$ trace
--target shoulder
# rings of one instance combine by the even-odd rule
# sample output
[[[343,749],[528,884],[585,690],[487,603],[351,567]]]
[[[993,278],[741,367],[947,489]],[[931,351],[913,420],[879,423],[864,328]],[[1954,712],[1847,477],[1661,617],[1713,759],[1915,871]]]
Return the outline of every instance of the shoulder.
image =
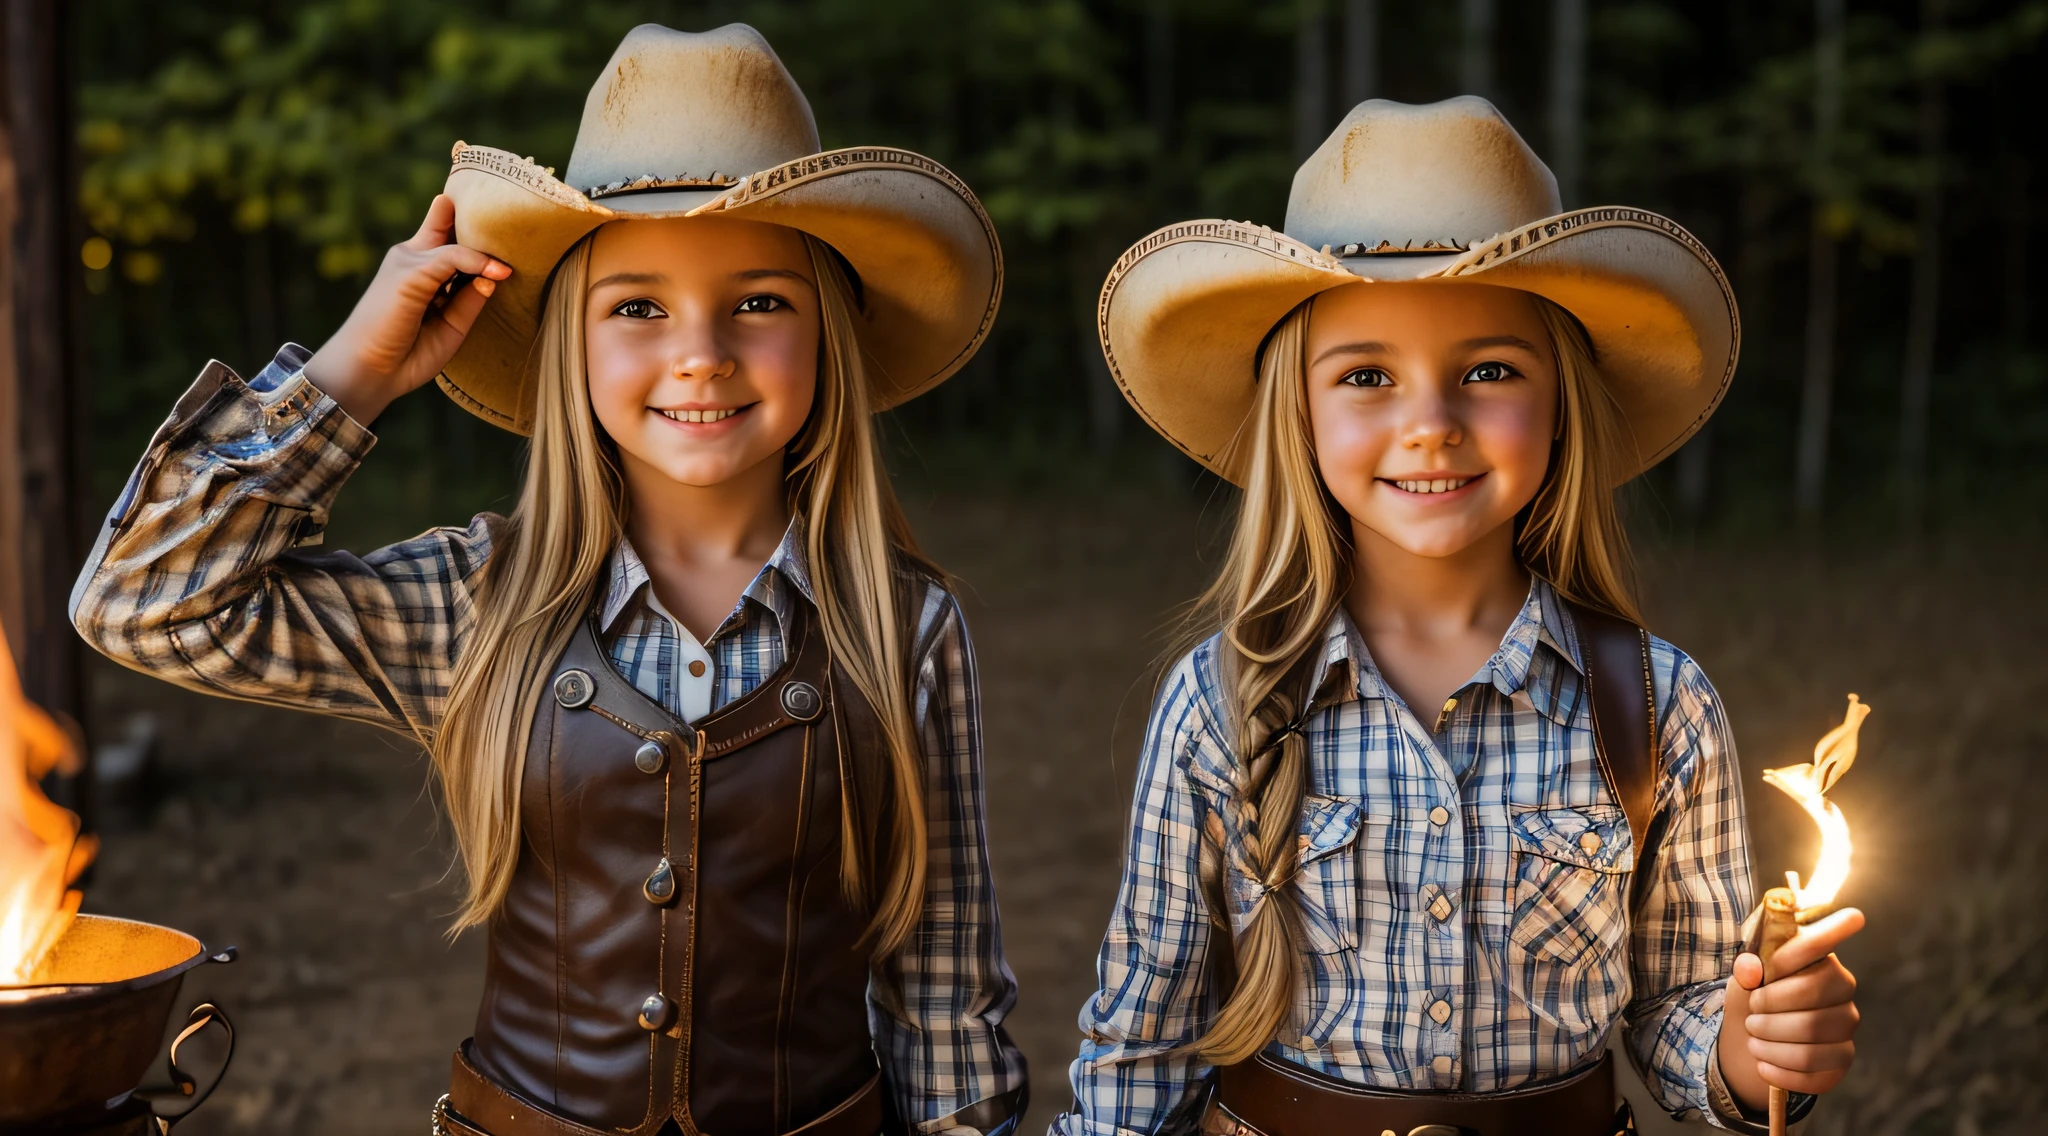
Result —
[[[1685,651],[1653,633],[1649,637],[1653,693],[1660,721],[1668,721],[1678,716],[1696,713],[1705,706],[1718,704],[1718,696],[1703,668]]]
[[[1650,638],[1654,698],[1658,711],[1657,735],[1667,775],[1688,782],[1703,759],[1711,763],[1733,759],[1732,733],[1723,703],[1702,667],[1688,653],[1653,634]]]
[[[911,659],[922,660],[944,651],[957,650],[972,654],[972,646],[961,604],[946,580],[935,574],[920,572],[912,574],[906,573],[898,594],[906,600],[905,609],[898,614],[911,634]]]

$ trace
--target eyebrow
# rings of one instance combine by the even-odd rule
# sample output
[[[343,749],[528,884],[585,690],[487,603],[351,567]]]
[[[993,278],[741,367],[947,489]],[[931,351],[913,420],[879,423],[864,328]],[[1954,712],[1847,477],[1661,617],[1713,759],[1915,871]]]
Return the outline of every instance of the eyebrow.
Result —
[[[668,278],[664,273],[644,273],[622,272],[612,274],[598,280],[589,286],[592,290],[616,284],[625,284],[636,285],[664,283]]]
[[[735,272],[734,277],[741,280],[751,280],[767,278],[786,278],[810,287],[816,287],[811,280],[799,273],[791,270],[771,268],[762,268]]]
[[[1390,354],[1390,348],[1384,343],[1376,341],[1363,341],[1337,345],[1330,347],[1317,356],[1313,363],[1318,364],[1334,355],[1345,354]]]
[[[1469,350],[1491,347],[1517,347],[1533,353],[1539,353],[1533,344],[1517,336],[1509,335],[1499,335],[1463,340],[1459,346],[1464,349]]]

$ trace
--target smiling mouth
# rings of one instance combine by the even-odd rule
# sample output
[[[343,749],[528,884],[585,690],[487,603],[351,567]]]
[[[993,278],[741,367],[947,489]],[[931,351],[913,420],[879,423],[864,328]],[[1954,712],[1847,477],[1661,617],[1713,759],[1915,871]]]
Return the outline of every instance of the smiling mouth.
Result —
[[[685,423],[714,423],[735,416],[750,407],[743,406],[730,408],[674,410],[656,409],[656,413],[673,421]]]
[[[1452,492],[1461,489],[1479,479],[1480,475],[1427,479],[1381,479],[1408,493],[1426,495]]]

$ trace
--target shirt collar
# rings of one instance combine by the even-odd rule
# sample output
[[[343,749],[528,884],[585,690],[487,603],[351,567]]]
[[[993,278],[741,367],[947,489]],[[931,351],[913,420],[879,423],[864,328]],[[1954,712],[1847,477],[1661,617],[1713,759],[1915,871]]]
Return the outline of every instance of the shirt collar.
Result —
[[[744,591],[733,612],[710,637],[713,641],[731,632],[738,624],[749,600],[771,611],[782,629],[791,626],[795,600],[792,590],[806,601],[814,603],[804,550],[803,527],[798,518],[792,518],[779,544]],[[628,537],[622,535],[609,560],[607,584],[598,611],[600,631],[609,633],[623,612],[637,600],[652,601],[651,577]]]
[[[1574,712],[1584,671],[1576,633],[1552,585],[1533,577],[1526,600],[1493,655],[1474,674],[1470,682],[1490,685],[1512,701],[1522,694],[1537,711],[1568,726]],[[1326,632],[1326,646],[1310,689],[1319,689],[1332,667],[1348,666],[1352,680],[1344,685],[1348,697],[1385,697],[1389,694],[1366,645],[1347,612],[1341,607]],[[1420,714],[1434,708],[1410,708]]]

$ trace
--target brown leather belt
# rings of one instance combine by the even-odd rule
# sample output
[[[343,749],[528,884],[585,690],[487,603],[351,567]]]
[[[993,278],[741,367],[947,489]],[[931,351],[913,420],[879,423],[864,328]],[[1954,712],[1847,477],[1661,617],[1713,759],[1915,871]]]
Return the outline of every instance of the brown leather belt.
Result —
[[[1635,1131],[1626,1103],[1617,1108],[1611,1054],[1605,1054],[1598,1063],[1565,1079],[1489,1094],[1400,1092],[1367,1089],[1264,1055],[1222,1069],[1200,1129],[1207,1136],[1414,1136],[1600,1136]]]
[[[620,1136],[616,1131],[593,1128],[555,1114],[501,1086],[475,1069],[469,1062],[464,1048],[458,1048],[452,1062],[450,1091],[434,1111],[434,1136],[450,1133],[460,1136]],[[795,1136],[875,1136],[882,1131],[884,1113],[879,1072],[862,1089],[825,1114],[786,1135]]]

